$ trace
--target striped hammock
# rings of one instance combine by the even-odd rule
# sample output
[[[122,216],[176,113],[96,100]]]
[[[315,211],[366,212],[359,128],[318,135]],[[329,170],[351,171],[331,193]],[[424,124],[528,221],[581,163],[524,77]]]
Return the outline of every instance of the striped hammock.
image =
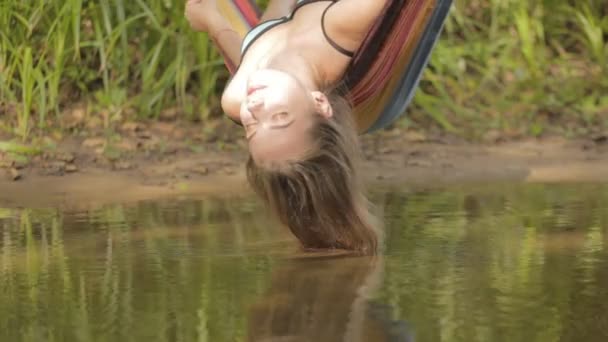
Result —
[[[351,61],[343,80],[347,88],[349,97],[354,106],[354,116],[360,133],[370,132],[387,126],[404,113],[414,94],[423,71],[428,62],[433,47],[438,38],[453,0],[390,0],[386,5],[380,18],[374,25]],[[219,3],[221,13],[230,21],[237,32],[243,37],[253,27],[258,24],[261,12],[253,0],[226,0]],[[232,61],[224,60],[230,71],[235,69]]]

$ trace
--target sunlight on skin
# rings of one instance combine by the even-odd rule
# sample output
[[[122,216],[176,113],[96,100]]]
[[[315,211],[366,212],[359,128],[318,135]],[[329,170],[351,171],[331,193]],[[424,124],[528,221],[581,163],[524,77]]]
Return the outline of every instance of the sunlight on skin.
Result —
[[[296,159],[303,157],[311,148],[309,132],[317,118],[323,117],[328,118],[333,114],[326,97],[322,92],[308,89],[294,77],[285,72],[271,69],[263,69],[252,72],[247,83],[247,94],[241,104],[240,113],[240,118],[245,130],[251,154],[256,162]]]

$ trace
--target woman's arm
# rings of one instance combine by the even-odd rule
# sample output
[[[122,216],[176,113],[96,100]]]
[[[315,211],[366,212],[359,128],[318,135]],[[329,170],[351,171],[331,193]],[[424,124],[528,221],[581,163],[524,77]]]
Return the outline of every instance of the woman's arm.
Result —
[[[265,11],[260,20],[263,21],[280,18],[289,15],[293,10],[297,1],[298,0],[271,0],[268,5]]]
[[[209,30],[209,36],[224,58],[225,63],[231,74],[235,72],[237,67],[240,63],[241,55],[241,47],[243,39],[229,24],[225,23],[223,24],[219,24]]]
[[[231,73],[235,72],[236,67],[240,62],[240,49],[243,38],[234,29],[228,20],[221,15],[217,5],[216,0],[187,0],[185,8],[185,16],[194,30],[201,32],[207,32],[210,38],[220,51],[224,58],[226,65]]]
[[[207,32],[209,36],[224,57],[225,63],[231,73],[235,71],[240,62],[243,37],[232,27],[230,23],[220,12],[217,5],[217,0],[188,0],[186,4],[185,15],[193,29],[202,32]],[[263,21],[279,18],[290,14],[298,0],[271,0],[268,5],[260,20]]]

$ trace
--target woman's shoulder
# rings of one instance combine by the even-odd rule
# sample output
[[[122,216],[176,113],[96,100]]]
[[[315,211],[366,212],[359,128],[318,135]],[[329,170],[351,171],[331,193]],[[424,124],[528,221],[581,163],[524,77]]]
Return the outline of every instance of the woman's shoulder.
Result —
[[[331,37],[344,48],[351,51],[357,50],[374,24],[382,14],[384,10],[391,0],[340,0],[333,3],[326,13],[324,23],[324,29],[327,33]]]

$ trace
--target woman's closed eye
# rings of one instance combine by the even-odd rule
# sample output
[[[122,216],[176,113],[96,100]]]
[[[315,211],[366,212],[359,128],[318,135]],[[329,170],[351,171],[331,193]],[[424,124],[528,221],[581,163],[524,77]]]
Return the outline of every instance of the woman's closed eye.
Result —
[[[280,112],[272,115],[272,121],[276,122],[278,121],[285,120],[287,118],[288,114],[287,112]]]
[[[288,118],[288,113],[286,112],[280,112],[272,115],[271,119],[273,123],[284,123]]]

